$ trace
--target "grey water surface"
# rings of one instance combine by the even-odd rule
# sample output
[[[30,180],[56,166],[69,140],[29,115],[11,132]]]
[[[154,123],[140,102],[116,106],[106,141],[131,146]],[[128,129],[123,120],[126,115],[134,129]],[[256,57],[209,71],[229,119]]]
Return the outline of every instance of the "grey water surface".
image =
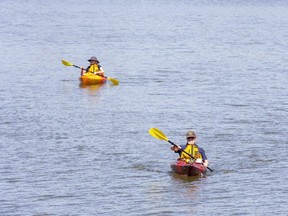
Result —
[[[71,1],[1,0],[0,5],[1,10],[0,29],[1,80],[0,91],[0,216],[47,215],[233,215],[288,215],[288,161],[287,157],[288,133],[288,70],[288,1],[267,1],[165,0],[95,0]],[[170,143],[152,138],[148,133],[150,127],[156,127],[163,131],[170,140],[179,144],[185,144],[185,132],[193,128],[198,136],[198,145],[204,148],[214,172],[209,172],[205,178],[194,179],[184,178],[171,173],[169,165],[178,158],[170,149]],[[114,86],[109,82],[102,86],[79,87],[79,69],[63,66],[60,60],[64,59],[80,66],[88,66],[87,58],[96,55],[108,76],[120,80],[120,86]]]

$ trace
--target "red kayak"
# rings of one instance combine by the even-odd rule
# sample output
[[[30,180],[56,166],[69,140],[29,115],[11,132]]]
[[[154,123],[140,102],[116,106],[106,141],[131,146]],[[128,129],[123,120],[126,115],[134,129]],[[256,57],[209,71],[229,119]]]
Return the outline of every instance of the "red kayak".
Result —
[[[172,170],[172,172],[176,173],[180,175],[195,176],[201,176],[207,173],[207,169],[203,164],[194,162],[188,164],[184,161],[182,161],[180,160],[175,163],[171,164],[170,166]]]

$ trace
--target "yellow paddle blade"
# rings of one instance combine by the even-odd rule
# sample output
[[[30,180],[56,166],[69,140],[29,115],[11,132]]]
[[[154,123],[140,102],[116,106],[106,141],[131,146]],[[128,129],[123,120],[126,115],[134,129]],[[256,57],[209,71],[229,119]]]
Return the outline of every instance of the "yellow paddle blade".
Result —
[[[106,78],[114,84],[114,85],[118,85],[119,83],[119,81],[118,80],[113,78],[108,77]]]
[[[157,139],[162,140],[168,141],[169,140],[165,135],[163,132],[156,128],[150,128],[149,130],[149,134]]]
[[[67,61],[63,60],[62,61],[63,65],[68,66],[73,66],[73,64]]]

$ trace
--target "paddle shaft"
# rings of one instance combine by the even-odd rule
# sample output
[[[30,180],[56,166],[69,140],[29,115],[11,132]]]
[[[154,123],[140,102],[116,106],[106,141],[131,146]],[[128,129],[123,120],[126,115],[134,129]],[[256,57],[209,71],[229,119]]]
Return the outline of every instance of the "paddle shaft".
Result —
[[[196,158],[192,156],[192,155],[188,153],[184,150],[180,150],[189,156],[194,160],[196,160]],[[178,148],[178,146],[174,143],[172,141],[168,140],[169,143],[174,146]],[[207,166],[207,170],[208,168],[212,173],[213,171],[213,170]],[[202,165],[204,165],[203,162]]]

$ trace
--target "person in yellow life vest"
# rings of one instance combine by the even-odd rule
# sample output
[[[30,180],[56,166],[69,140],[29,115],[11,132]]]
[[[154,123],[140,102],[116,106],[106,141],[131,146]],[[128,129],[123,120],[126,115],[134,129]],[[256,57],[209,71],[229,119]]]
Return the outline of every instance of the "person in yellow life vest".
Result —
[[[102,67],[99,63],[100,63],[96,57],[94,56],[93,56],[88,60],[90,63],[90,64],[85,70],[82,66],[81,69],[81,75],[85,74],[86,73],[99,74],[97,75],[104,76],[104,71]]]
[[[204,149],[201,148],[197,145],[196,144],[197,139],[196,135],[194,131],[188,131],[186,135],[187,142],[186,145],[178,146],[172,146],[171,149],[172,150],[176,153],[178,153],[180,157],[179,158],[180,160],[184,160],[188,163],[192,162],[193,160],[190,156],[185,153],[186,152],[193,156],[196,160],[196,162],[198,162],[203,163],[205,167],[209,167],[208,166],[209,163],[206,155]]]

